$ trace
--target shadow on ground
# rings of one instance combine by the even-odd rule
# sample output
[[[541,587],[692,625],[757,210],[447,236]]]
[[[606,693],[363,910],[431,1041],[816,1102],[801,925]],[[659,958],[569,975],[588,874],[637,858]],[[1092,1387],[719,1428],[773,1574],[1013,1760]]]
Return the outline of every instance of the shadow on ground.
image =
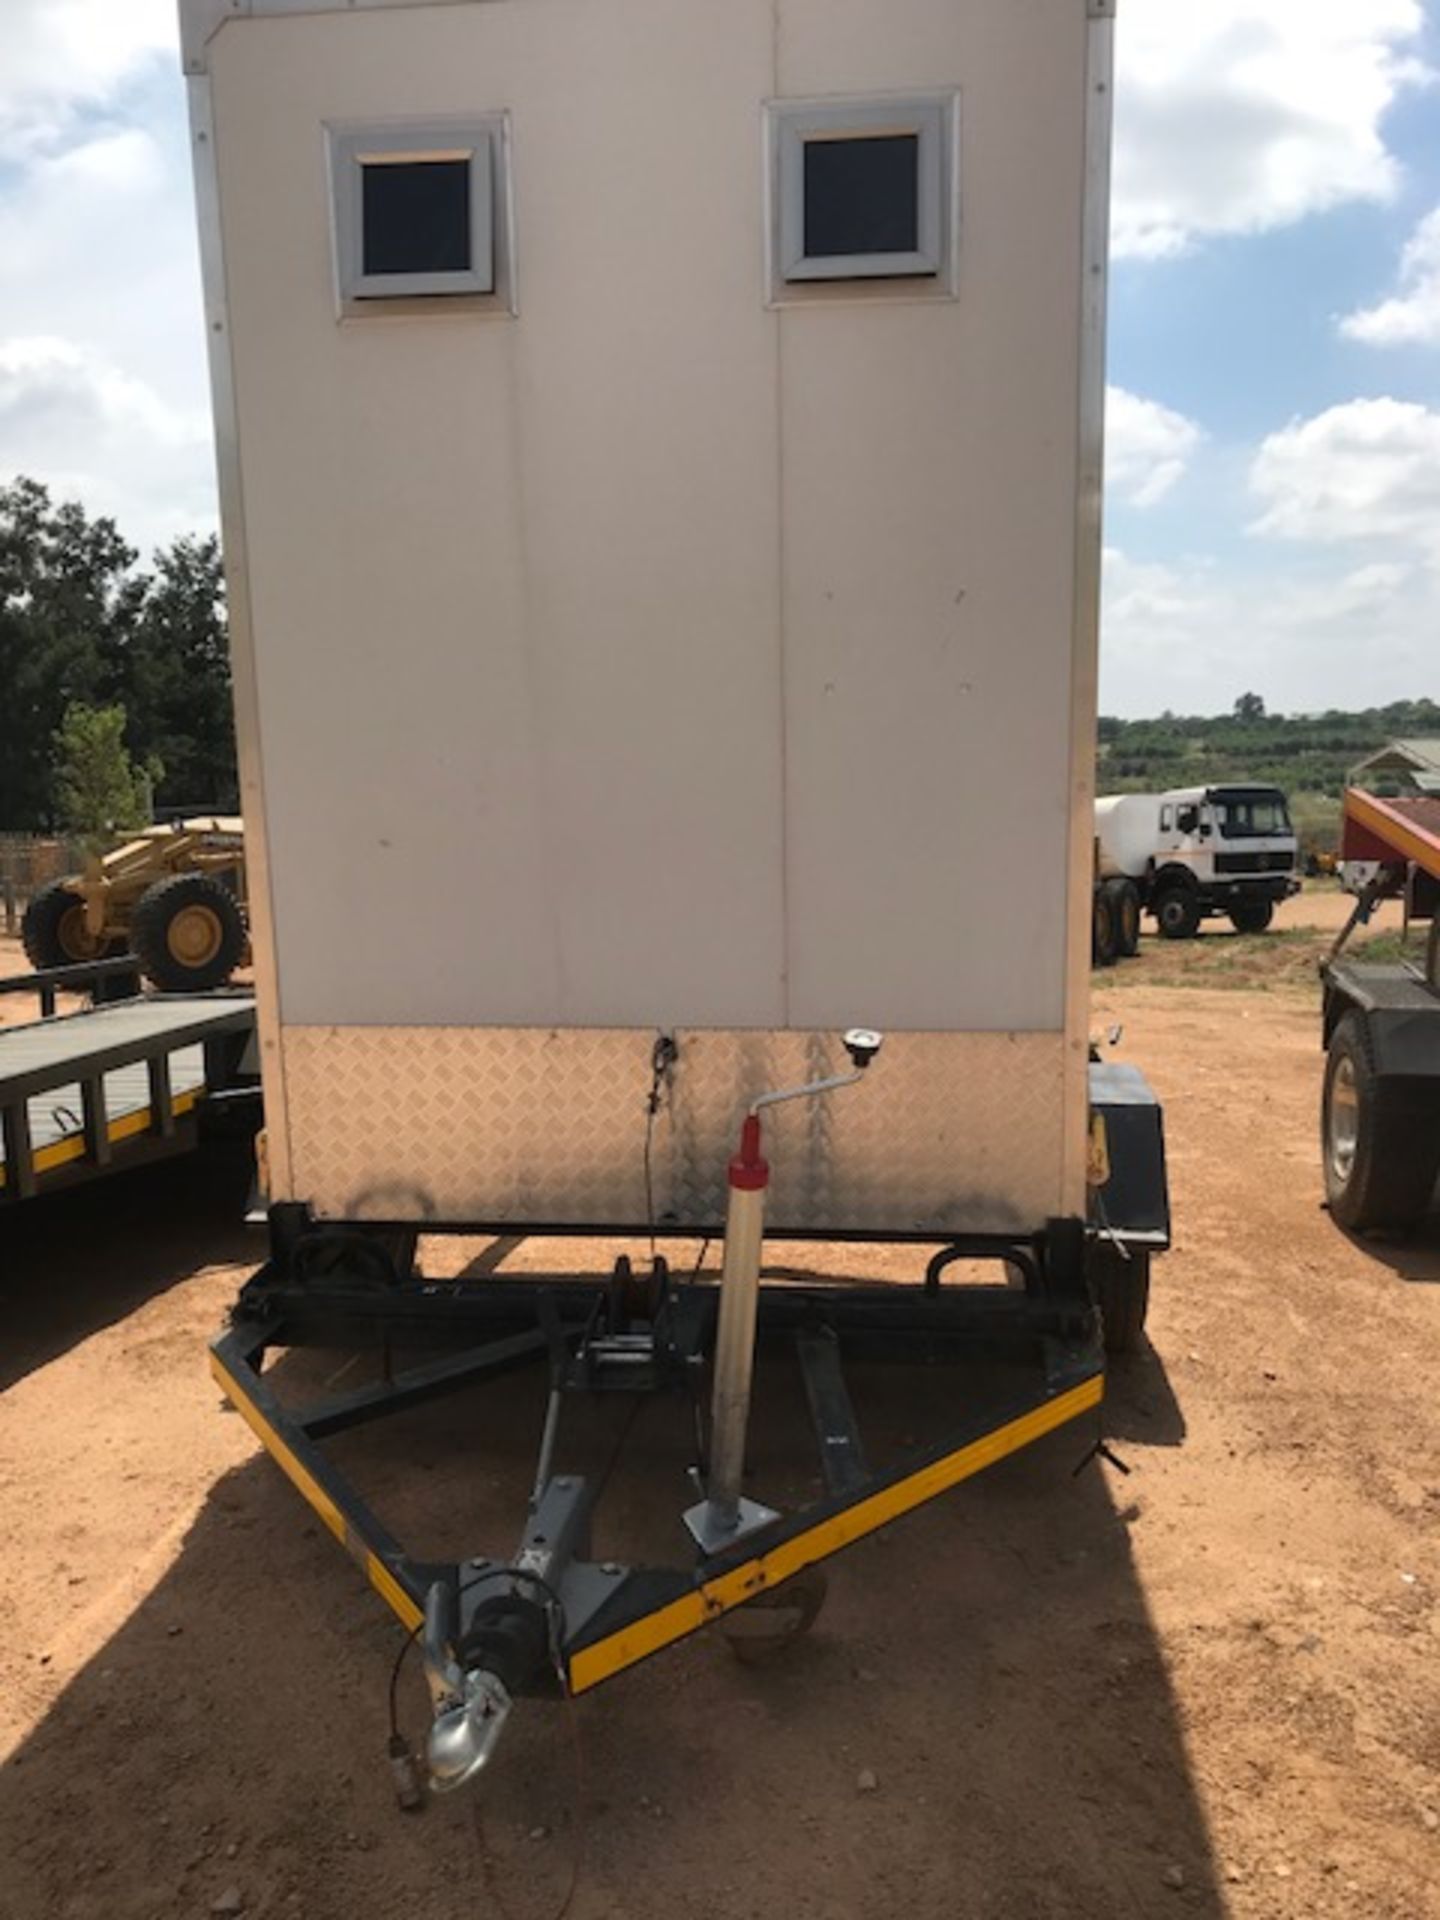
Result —
[[[1355,1234],[1333,1223],[1335,1232],[1347,1240],[1365,1257],[1390,1268],[1401,1281],[1420,1284],[1440,1284],[1440,1212],[1432,1214],[1421,1228],[1408,1235]]]
[[[119,1319],[203,1265],[260,1260],[264,1248],[242,1224],[253,1168],[253,1151],[247,1139],[215,1138],[182,1160],[163,1161],[33,1199],[0,1214],[0,1390]]]
[[[1071,1476],[1093,1435],[1080,1422],[831,1562],[829,1601],[810,1637],[768,1665],[740,1666],[715,1631],[691,1639],[574,1705],[522,1704],[482,1789],[487,1847],[514,1920],[547,1920],[560,1906],[578,1829],[586,1859],[574,1915],[716,1919],[780,1912],[821,1919],[1139,1920],[1166,1911],[1224,1914],[1170,1687],[1132,1559],[1128,1529],[1098,1465]],[[356,1920],[401,1912],[443,1920],[490,1911],[466,1797],[406,1817],[394,1808],[385,1756],[387,1683],[401,1632],[269,1460],[258,1458],[217,1483],[164,1578],[84,1668],[0,1776],[0,1914],[19,1920],[144,1920],[206,1914],[233,1887],[253,1920]],[[514,1375],[340,1438],[334,1454],[401,1537],[420,1552],[507,1551],[519,1527],[542,1414],[544,1379]],[[682,1403],[652,1400],[628,1427],[597,1529],[596,1552],[678,1554],[691,1429]],[[816,1491],[793,1362],[763,1365],[752,1461],[757,1488],[790,1503]],[[934,1419],[955,1419],[953,1383],[937,1370],[856,1382],[856,1398],[876,1455],[927,1439]],[[626,1424],[627,1404],[613,1399],[567,1412],[557,1468],[606,1458]],[[402,1685],[403,1718],[418,1733],[425,1705],[413,1670]],[[566,1712],[577,1715],[584,1776],[578,1783]],[[326,1363],[309,1354],[279,1365],[317,1378]]]

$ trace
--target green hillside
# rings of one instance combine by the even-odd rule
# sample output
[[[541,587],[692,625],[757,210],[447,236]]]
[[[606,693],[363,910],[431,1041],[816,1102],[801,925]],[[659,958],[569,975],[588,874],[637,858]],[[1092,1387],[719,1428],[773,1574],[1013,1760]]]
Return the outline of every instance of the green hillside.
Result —
[[[1266,713],[1258,696],[1246,695],[1229,714],[1206,717],[1165,713],[1154,719],[1127,720],[1102,715],[1098,729],[1098,790],[1103,793],[1152,790],[1246,779],[1277,785],[1289,795],[1301,837],[1314,846],[1334,843],[1340,800],[1349,768],[1396,737],[1440,736],[1440,704],[1426,698],[1363,711],[1288,716]]]

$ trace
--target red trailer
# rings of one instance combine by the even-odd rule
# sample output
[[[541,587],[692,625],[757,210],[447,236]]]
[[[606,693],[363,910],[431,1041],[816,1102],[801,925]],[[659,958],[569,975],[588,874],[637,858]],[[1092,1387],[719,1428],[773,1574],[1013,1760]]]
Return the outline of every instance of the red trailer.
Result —
[[[1324,986],[1323,1029],[1327,1058],[1322,1109],[1322,1150],[1328,1203],[1335,1218],[1351,1230],[1410,1230],[1431,1210],[1440,1168],[1440,797],[1380,798],[1351,789],[1345,798],[1341,856],[1347,861],[1378,863],[1379,871],[1361,892],[1354,912],[1322,969]],[[1367,921],[1379,899],[1402,897],[1408,921],[1430,921],[1424,959],[1362,965],[1340,958],[1351,932]]]

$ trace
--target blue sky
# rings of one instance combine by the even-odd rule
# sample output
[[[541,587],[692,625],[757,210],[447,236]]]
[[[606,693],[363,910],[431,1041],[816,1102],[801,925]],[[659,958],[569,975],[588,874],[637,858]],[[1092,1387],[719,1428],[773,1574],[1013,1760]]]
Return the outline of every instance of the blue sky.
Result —
[[[1202,10],[1175,0],[1120,0],[1102,704],[1107,712],[1218,711],[1252,687],[1280,710],[1309,711],[1440,691],[1440,0],[1214,0]],[[184,110],[170,0],[5,0],[0,26],[0,476],[23,470],[113,516],[141,549],[214,519],[214,485]]]

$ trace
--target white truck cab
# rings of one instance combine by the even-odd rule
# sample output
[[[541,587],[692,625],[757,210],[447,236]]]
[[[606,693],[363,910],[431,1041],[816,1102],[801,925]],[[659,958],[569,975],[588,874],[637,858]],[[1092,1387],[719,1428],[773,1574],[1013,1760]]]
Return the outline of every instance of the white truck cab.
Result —
[[[1226,914],[1240,933],[1260,932],[1269,926],[1276,904],[1298,890],[1298,847],[1284,794],[1278,788],[1251,783],[1177,789],[1158,794],[1131,794],[1103,797],[1096,801],[1098,872],[1101,883],[1133,885],[1143,909],[1153,914],[1163,935],[1174,939],[1194,936],[1203,918]]]

